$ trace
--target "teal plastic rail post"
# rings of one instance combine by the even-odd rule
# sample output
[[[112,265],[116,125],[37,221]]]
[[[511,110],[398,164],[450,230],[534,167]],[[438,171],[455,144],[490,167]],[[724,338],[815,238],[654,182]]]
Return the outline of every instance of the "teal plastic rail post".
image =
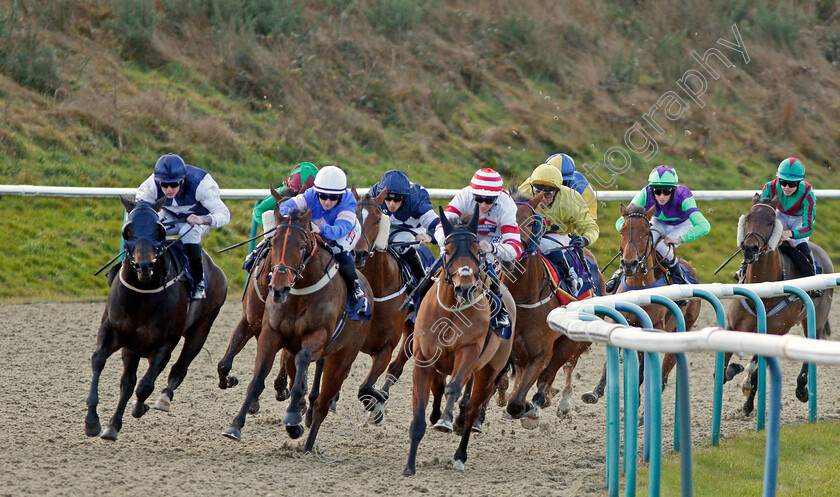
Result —
[[[806,292],[799,288],[787,285],[782,288],[786,293],[791,293],[798,297],[803,303],[806,309],[807,316],[806,325],[807,323],[806,336],[816,340],[815,307],[811,298]],[[809,405],[809,423],[815,423],[817,418],[817,404],[816,363],[808,363],[808,387],[809,395],[808,399]]]
[[[671,312],[675,319],[676,323],[675,332],[686,332],[686,327],[685,320],[680,308],[675,302],[668,298],[657,295],[651,295],[651,302],[657,304],[665,306]],[[678,387],[675,394],[675,408],[674,431],[674,451],[680,452],[680,421],[682,416],[680,412],[680,396],[682,393]],[[679,375],[683,374],[678,367],[677,374],[677,382],[679,386]]]
[[[711,432],[711,445],[715,446],[719,445],[722,409],[722,400],[725,353],[716,351],[714,381],[713,408],[713,412]],[[700,289],[693,289],[692,295],[706,300],[713,305],[716,316],[717,326],[723,329],[726,327],[726,318],[723,306],[719,299],[713,293]]]
[[[770,397],[770,407],[766,437],[765,462],[762,497],[775,497],[776,493],[778,471],[780,424],[781,398],[781,388],[782,376],[778,357],[766,357],[771,376]]]
[[[624,349],[624,376],[625,384],[624,393],[625,397],[624,408],[625,423],[624,447],[625,493],[625,497],[635,497],[638,449],[638,418],[639,396],[639,361],[637,351]]]
[[[763,430],[765,427],[766,393],[765,379],[766,375],[764,358],[759,355],[757,366],[757,395],[756,404],[757,430]],[[733,294],[743,296],[749,298],[755,307],[757,322],[757,332],[761,334],[766,334],[767,326],[766,308],[763,302],[756,293],[751,290],[736,285],[733,289]]]

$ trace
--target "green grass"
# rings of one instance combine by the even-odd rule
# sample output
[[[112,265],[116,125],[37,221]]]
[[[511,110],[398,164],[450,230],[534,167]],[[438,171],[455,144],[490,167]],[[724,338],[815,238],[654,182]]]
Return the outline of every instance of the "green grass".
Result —
[[[778,474],[777,495],[785,496],[802,495],[817,497],[836,496],[840,486],[840,443],[840,423],[820,423],[785,428],[781,429]],[[732,497],[761,495],[763,478],[766,431],[744,434],[722,442],[719,447],[707,447],[693,451],[693,472],[694,494],[699,497],[708,496],[723,496]],[[680,495],[680,454],[672,453],[663,457],[661,487],[661,495]],[[646,466],[638,472],[637,495],[645,495],[649,482],[648,468]]]

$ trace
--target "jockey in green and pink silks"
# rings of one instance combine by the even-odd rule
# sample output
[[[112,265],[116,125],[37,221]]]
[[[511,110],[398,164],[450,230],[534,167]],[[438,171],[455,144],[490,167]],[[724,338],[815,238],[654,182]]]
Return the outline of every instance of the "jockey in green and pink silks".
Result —
[[[630,203],[649,209],[655,205],[655,212],[651,222],[653,241],[658,253],[663,259],[671,274],[679,280],[686,281],[683,275],[674,249],[683,243],[693,241],[707,234],[710,230],[710,224],[700,211],[690,189],[679,184],[677,173],[671,166],[661,165],[654,168],[649,175],[647,186],[636,194]],[[610,294],[621,274],[619,269],[607,285],[607,290]],[[616,229],[620,231],[626,219],[620,216],[616,222]],[[659,243],[660,233],[664,243]]]

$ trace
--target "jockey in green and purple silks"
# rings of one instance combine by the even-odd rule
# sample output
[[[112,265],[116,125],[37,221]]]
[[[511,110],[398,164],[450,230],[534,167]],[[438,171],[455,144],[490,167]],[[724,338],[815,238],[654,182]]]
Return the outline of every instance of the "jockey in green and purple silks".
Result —
[[[691,242],[709,233],[710,224],[698,207],[690,189],[679,184],[677,173],[671,166],[659,165],[652,170],[648,179],[649,184],[633,197],[631,204],[642,205],[646,210],[655,205],[655,213],[651,222],[651,228],[654,246],[664,261],[671,275],[677,278],[678,282],[686,282],[674,250],[683,243]],[[613,276],[607,286],[607,293],[611,292],[621,275],[620,269]],[[620,231],[625,221],[624,217],[619,217],[616,223],[616,229]],[[664,243],[659,243],[660,233]]]
[[[778,198],[780,202],[777,208],[776,217],[781,222],[783,229],[781,241],[787,241],[803,254],[810,263],[810,273],[802,276],[811,276],[817,273],[808,240],[813,231],[817,201],[812,186],[804,180],[805,174],[805,167],[797,157],[790,157],[783,160],[778,166],[775,179],[766,183],[761,191],[761,198]],[[742,267],[735,276],[740,279],[745,274],[746,264],[742,262]]]

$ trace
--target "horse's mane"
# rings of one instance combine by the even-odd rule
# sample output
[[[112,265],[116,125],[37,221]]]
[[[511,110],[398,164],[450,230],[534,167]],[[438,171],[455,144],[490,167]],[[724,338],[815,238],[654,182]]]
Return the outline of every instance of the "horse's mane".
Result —
[[[290,222],[299,222],[301,218],[305,215],[310,212],[310,209],[307,207],[301,209],[297,208],[290,210],[289,214]]]
[[[631,214],[642,214],[646,213],[646,211],[645,207],[637,204],[630,204],[627,208],[628,213]]]

